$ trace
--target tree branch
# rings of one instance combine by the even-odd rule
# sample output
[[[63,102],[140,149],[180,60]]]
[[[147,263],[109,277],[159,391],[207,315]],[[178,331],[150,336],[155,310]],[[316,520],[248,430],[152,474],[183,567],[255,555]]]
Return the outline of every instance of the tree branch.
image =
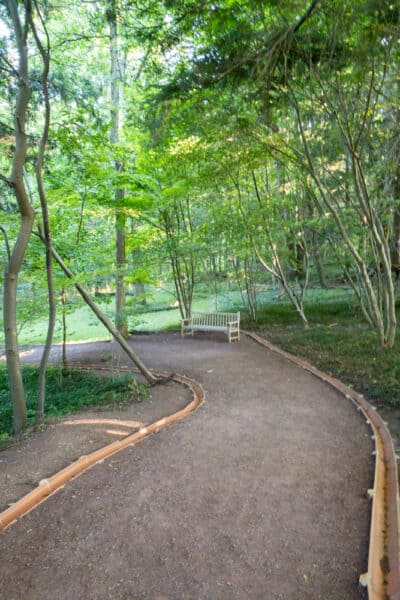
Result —
[[[297,23],[295,27],[293,28],[293,32],[296,33],[305,22],[305,21],[309,19],[318,4],[319,4],[320,0],[313,0],[313,1],[307,10]]]
[[[83,35],[78,35],[74,37],[67,37],[54,46],[55,47],[60,47],[64,45],[65,44],[82,41],[84,40],[87,41],[94,39],[109,39],[109,35],[87,35],[81,34]]]
[[[9,187],[13,189],[14,187],[14,182],[8,178],[3,174],[0,171],[0,181],[2,181]]]
[[[0,231],[2,232],[4,239],[8,261],[9,261],[11,257],[11,252],[8,237],[7,232],[4,227],[0,225]]]

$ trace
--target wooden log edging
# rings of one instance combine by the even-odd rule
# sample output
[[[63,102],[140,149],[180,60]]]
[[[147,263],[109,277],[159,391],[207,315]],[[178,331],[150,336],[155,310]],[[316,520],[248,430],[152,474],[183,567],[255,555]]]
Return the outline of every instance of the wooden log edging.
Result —
[[[24,496],[7,509],[0,513],[0,531],[4,529],[38,505],[61,488],[67,483],[98,463],[127,447],[135,444],[139,441],[161,430],[170,424],[187,416],[201,405],[205,397],[205,392],[198,382],[186,376],[175,374],[172,380],[190,389],[193,395],[193,399],[187,406],[173,414],[162,418],[148,425],[142,427],[136,432],[121,440],[114,441],[99,449],[81,457],[49,478],[41,480],[36,488]],[[92,365],[69,365],[80,369],[124,371],[133,371],[127,367],[108,367]],[[170,374],[151,370],[156,377],[164,377]]]
[[[397,459],[394,448],[393,441],[385,423],[375,409],[364,397],[353,390],[337,379],[323,372],[306,361],[281,349],[262,337],[251,332],[243,331],[247,336],[271,351],[280,355],[328,384],[337,391],[353,402],[357,409],[362,412],[372,429],[375,446],[375,464],[374,487],[368,493],[372,501],[368,562],[368,572],[360,576],[360,584],[367,587],[369,600],[400,600],[400,509]]]

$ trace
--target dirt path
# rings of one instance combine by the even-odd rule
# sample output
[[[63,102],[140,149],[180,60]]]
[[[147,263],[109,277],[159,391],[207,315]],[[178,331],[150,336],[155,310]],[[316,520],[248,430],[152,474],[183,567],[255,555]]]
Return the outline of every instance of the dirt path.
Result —
[[[0,455],[0,512],[36,487],[41,480],[47,478],[76,460],[81,456],[88,454],[114,441],[128,436],[140,428],[165,416],[172,414],[185,407],[193,399],[190,391],[175,383],[170,383],[166,386],[152,389],[146,401],[139,403],[124,403],[84,410],[64,418],[50,420],[43,431],[36,432],[14,445],[1,450]]]
[[[179,371],[196,378],[208,391],[207,401],[193,415],[94,467],[0,535],[0,599],[105,600],[350,600],[367,597],[357,584],[359,574],[366,570],[370,505],[365,497],[373,476],[371,432],[351,404],[315,378],[246,339],[230,346],[223,339],[206,335],[182,341],[176,333],[134,337],[133,344],[150,366]],[[82,345],[71,347],[71,359],[92,363],[101,356],[119,354],[112,344]]]

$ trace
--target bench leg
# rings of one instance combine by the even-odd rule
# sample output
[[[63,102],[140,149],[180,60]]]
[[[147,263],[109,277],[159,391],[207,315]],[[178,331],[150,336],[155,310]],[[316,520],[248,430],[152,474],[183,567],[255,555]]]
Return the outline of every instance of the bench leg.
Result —
[[[228,337],[229,343],[232,343],[232,341],[240,341],[240,330],[233,330],[233,332],[231,328],[228,328]]]
[[[186,336],[191,336],[193,337],[194,332],[193,328],[192,330],[188,330],[182,327],[181,328],[181,338],[184,338]]]

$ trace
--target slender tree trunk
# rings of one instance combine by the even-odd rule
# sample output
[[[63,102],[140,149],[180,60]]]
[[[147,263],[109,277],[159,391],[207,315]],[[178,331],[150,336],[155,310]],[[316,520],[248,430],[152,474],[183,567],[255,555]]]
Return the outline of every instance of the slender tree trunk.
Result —
[[[67,323],[66,316],[67,310],[66,311],[67,300],[67,294],[64,286],[61,292],[62,314],[62,357],[63,371],[66,372],[68,367],[67,352]]]
[[[25,128],[28,105],[30,96],[27,41],[31,11],[31,2],[24,2],[24,23],[20,20],[19,3],[15,0],[8,0],[7,5],[13,26],[18,50],[19,61],[18,70],[18,91],[14,116],[15,130],[15,145],[11,178],[9,182],[14,191],[17,202],[21,220],[18,235],[13,247],[5,270],[4,283],[4,306],[3,311],[6,354],[9,382],[13,411],[13,433],[19,433],[27,425],[26,403],[19,357],[16,310],[18,277],[24,258],[32,230],[34,218],[34,211],[29,202],[29,198],[24,184],[23,173],[27,150]]]
[[[396,273],[400,273],[400,207],[396,207],[393,216],[393,223],[391,245],[391,256],[392,266]]]
[[[84,288],[78,283],[74,283],[75,287],[88,306],[89,306],[96,316],[103,324],[124,351],[151,385],[158,383],[158,381],[130,347],[124,338],[104,313],[99,308],[90,297]],[[74,279],[74,275],[53,247],[51,249],[52,255],[61,268],[69,279]],[[41,234],[41,240],[46,244],[45,238]]]
[[[393,111],[392,119],[393,123],[393,138],[395,141],[390,153],[390,157],[395,165],[394,172],[392,176],[390,185],[395,203],[392,226],[392,233],[390,245],[391,263],[393,271],[396,275],[397,280],[400,275],[400,142],[399,138],[400,118],[400,110],[399,106],[400,94],[400,77],[397,69],[396,83],[397,97],[398,101],[396,106]]]
[[[168,211],[164,211],[162,218],[164,225],[164,229],[167,241],[167,249],[172,270],[177,299],[179,303],[179,307],[182,319],[190,317],[193,297],[194,277],[194,265],[191,257],[189,257],[189,266],[182,256],[176,239],[181,235],[181,231],[179,219],[177,220],[175,230],[171,223]],[[177,217],[176,211],[174,216]]]
[[[41,205],[43,228],[43,233],[46,240],[46,248],[45,253],[49,311],[48,320],[48,330],[39,368],[38,389],[38,397],[36,413],[36,424],[43,423],[46,391],[46,374],[49,356],[52,344],[56,317],[56,307],[52,265],[51,244],[51,229],[46,195],[43,182],[42,172],[44,157],[49,131],[51,111],[48,88],[48,79],[50,67],[50,45],[47,30],[45,30],[47,42],[46,48],[42,43],[38,34],[32,18],[30,19],[31,27],[36,44],[42,58],[43,66],[41,81],[44,100],[44,123],[35,170],[37,186]]]
[[[145,287],[143,283],[135,283],[134,286],[134,290],[135,296],[136,298],[141,297],[142,297],[140,301],[138,301],[138,303],[144,306],[148,304],[147,303],[145,296],[144,298],[145,291]]]
[[[327,290],[328,286],[325,276],[323,265],[321,260],[320,249],[319,251],[317,236],[315,232],[311,232],[311,236],[312,254],[315,267],[317,272],[321,287]]]
[[[217,271],[216,260],[214,255],[212,255],[210,260],[211,266],[213,273],[214,293],[215,301],[215,309],[217,313],[218,311],[218,288],[217,275]]]
[[[116,325],[119,332],[126,338],[128,337],[128,327],[126,311],[126,292],[125,279],[126,257],[126,240],[125,231],[126,217],[123,212],[117,212],[116,219],[116,266],[117,270],[116,281],[116,293],[115,297],[116,315]],[[122,190],[117,190],[117,192],[122,192]]]
[[[142,295],[142,299],[137,303],[144,306],[148,304],[145,295],[145,284],[137,281],[134,285],[134,293],[135,299]],[[135,219],[131,217],[130,222],[130,233],[132,236],[135,235]],[[134,265],[137,264],[137,251],[133,250],[131,254],[132,261]]]
[[[253,261],[248,258],[244,258],[244,275],[246,290],[247,299],[247,303],[249,311],[249,315],[252,321],[255,322],[257,321],[257,314],[258,310],[257,305],[257,293],[255,285],[251,271],[251,268]]]
[[[257,257],[262,266],[281,284],[285,292],[301,319],[305,329],[309,329],[309,324],[305,314],[303,301],[305,292],[308,284],[309,272],[308,256],[305,252],[305,248],[303,248],[303,254],[307,259],[307,264],[302,268],[304,273],[304,282],[301,286],[301,292],[298,294],[289,282],[284,269],[281,264],[277,250],[271,236],[271,232],[262,201],[254,171],[252,171],[252,179],[255,192],[259,205],[262,210],[262,216],[266,237],[271,251],[273,267],[269,265],[262,257],[257,249],[251,230],[247,222],[246,216],[242,206],[241,195],[239,186],[237,183],[238,197],[240,210],[246,223],[250,239]]]
[[[400,160],[400,151],[398,151],[399,156],[396,156],[397,164],[393,182],[392,185],[393,196],[395,201],[395,208],[393,214],[393,218],[391,242],[390,251],[391,249],[391,262],[392,268],[398,278],[400,274],[400,165],[398,161]],[[400,118],[398,118],[399,124],[400,126]]]
[[[9,261],[11,256],[10,244],[9,241],[7,232],[5,228],[0,225],[0,230],[3,236],[5,248],[6,249],[7,261]]]
[[[359,213],[368,225],[371,236],[371,248],[375,253],[375,264],[377,272],[382,268],[384,276],[377,293],[372,282],[367,264],[359,250],[353,242],[350,232],[345,221],[341,216],[340,207],[330,189],[326,187],[320,177],[310,152],[309,143],[306,136],[298,104],[294,95],[293,97],[300,134],[310,175],[314,181],[324,203],[336,222],[344,243],[352,255],[358,274],[360,289],[365,296],[364,306],[372,323],[381,346],[391,348],[394,342],[396,330],[396,319],[394,297],[394,286],[391,278],[390,253],[380,220],[371,204],[360,160],[352,142],[346,133],[342,132],[345,139],[351,160],[351,169],[355,194]],[[385,305],[381,305],[379,297],[382,293],[386,296]],[[334,115],[340,128],[341,122],[340,117],[334,111]]]
[[[115,191],[116,211],[115,223],[116,231],[116,292],[115,297],[116,319],[116,326],[121,335],[126,338],[128,337],[128,328],[126,312],[126,298],[125,279],[126,257],[126,235],[125,231],[126,225],[126,216],[123,211],[123,205],[124,191],[118,187]],[[111,123],[110,140],[113,145],[119,144],[119,134],[121,111],[120,102],[121,104],[121,81],[124,76],[124,66],[120,61],[118,41],[117,6],[115,0],[109,0],[107,13],[110,35],[110,68],[111,90]],[[123,166],[121,162],[116,160],[114,164],[117,172],[122,172]]]

